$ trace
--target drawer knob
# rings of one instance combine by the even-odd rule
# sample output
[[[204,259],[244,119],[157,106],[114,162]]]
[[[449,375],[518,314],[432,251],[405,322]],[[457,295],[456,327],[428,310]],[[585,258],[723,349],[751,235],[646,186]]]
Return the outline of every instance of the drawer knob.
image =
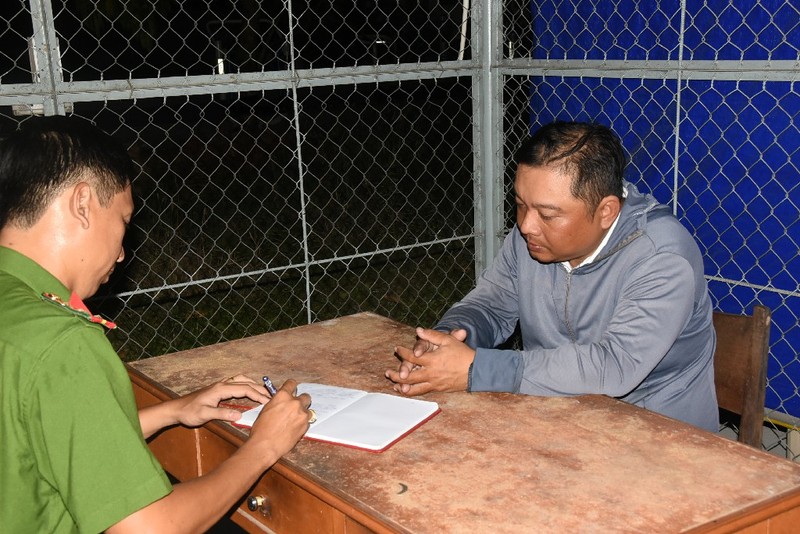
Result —
[[[259,495],[257,496],[249,496],[247,503],[248,509],[251,511],[255,511],[263,505],[265,501],[265,497]]]
[[[270,507],[268,498],[261,495],[252,495],[247,500],[247,506],[250,511],[260,511],[263,515],[268,516],[270,515]]]

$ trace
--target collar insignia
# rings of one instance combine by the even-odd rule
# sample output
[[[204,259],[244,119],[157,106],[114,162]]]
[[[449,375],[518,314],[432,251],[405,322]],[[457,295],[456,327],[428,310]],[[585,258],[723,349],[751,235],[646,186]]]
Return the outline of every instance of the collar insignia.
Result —
[[[42,300],[58,305],[71,312],[91,322],[100,324],[109,329],[114,329],[118,327],[114,322],[107,320],[98,315],[92,314],[80,298],[73,292],[70,297],[69,303],[64,302],[59,296],[54,294],[45,292],[41,296]]]

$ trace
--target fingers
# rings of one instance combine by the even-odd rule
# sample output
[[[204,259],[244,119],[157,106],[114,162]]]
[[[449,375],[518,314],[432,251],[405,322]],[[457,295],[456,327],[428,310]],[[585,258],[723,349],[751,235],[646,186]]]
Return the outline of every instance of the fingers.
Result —
[[[297,381],[293,379],[287,379],[279,389],[279,393],[284,392],[288,393],[292,397],[296,396],[297,389]]]
[[[412,371],[419,367],[421,358],[407,348],[399,346],[395,348],[396,355],[402,359],[398,371],[399,375],[402,379],[406,379]]]
[[[305,393],[301,394],[296,397],[297,399],[300,403],[303,408],[303,409],[307,411],[310,407],[312,402],[312,400],[309,394]]]
[[[243,375],[239,375],[223,380],[222,384],[224,395],[220,400],[227,398],[242,398],[246,397],[263,404],[269,401],[271,398],[263,392],[263,385]],[[287,379],[280,388],[276,396],[286,397],[282,400],[295,399],[298,401],[304,410],[308,410],[311,403],[311,396],[305,393],[297,396],[297,381],[293,379]]]
[[[244,383],[257,384],[257,382],[242,374],[236,374],[238,375],[231,376],[223,380],[222,382],[227,383]]]
[[[425,393],[432,390],[432,385],[429,383],[431,371],[423,366],[415,366],[409,370],[405,365],[410,365],[409,362],[404,362],[397,371],[390,369],[385,371],[385,377],[394,382],[393,389],[397,392],[406,395],[417,395]]]
[[[468,333],[466,329],[461,328],[459,329],[455,329],[450,332],[450,335],[456,339],[461,342],[465,342],[467,337]]]
[[[385,376],[397,384],[414,384],[424,382],[428,380],[431,371],[423,367],[416,368],[405,376],[402,376],[399,370],[397,371],[389,369],[385,372]]]
[[[401,360],[401,365],[406,364],[406,367],[411,368],[415,368],[426,365],[431,361],[430,353],[426,352],[418,356],[414,351],[402,346],[397,346],[395,349],[395,353]]]
[[[241,417],[243,413],[238,410],[229,408],[219,407],[217,408],[212,408],[213,413],[214,414],[207,418],[210,420],[215,419],[230,422],[237,422]]]
[[[302,410],[306,412],[309,424],[316,421],[316,413],[311,410],[310,408],[312,401],[311,396],[307,393],[297,395],[297,382],[292,379],[288,379],[279,390],[279,394],[282,392],[289,394],[294,400],[300,404]]]
[[[441,332],[437,330],[418,327],[416,329],[417,340],[413,349],[413,353],[417,356],[422,356],[424,353],[433,351],[455,340],[464,343],[469,333],[464,329],[460,328],[451,330],[449,333]]]
[[[289,379],[278,390],[274,397],[265,405],[251,428],[247,446],[260,447],[274,452],[277,458],[290,451],[308,430],[313,415],[309,409],[312,399],[308,394],[302,394],[295,396],[297,392],[297,381]],[[269,458],[272,453],[267,453],[259,457]]]
[[[437,347],[447,343],[451,340],[451,334],[442,332],[432,329],[426,329],[417,327],[416,333],[419,340],[424,341]],[[464,330],[464,338],[466,338],[466,333]]]
[[[405,347],[397,346],[395,349],[395,354],[402,360],[397,370],[389,369],[385,370],[385,377],[395,382],[402,382],[406,380],[412,372],[419,368],[420,366],[426,359],[420,356],[416,356],[414,352]]]
[[[260,404],[266,403],[270,398],[265,392],[263,386],[252,380],[240,381],[228,381],[226,380],[219,383],[212,388],[212,392],[217,402],[228,399],[235,398],[247,398]]]
[[[224,379],[219,383],[221,389],[217,389],[219,398],[219,401],[232,398],[246,398],[262,404],[268,401],[270,397],[264,393],[264,389],[262,384],[242,374],[237,374]]]
[[[415,384],[403,383],[395,383],[393,386],[393,390],[404,395],[413,396],[421,395],[429,392],[434,391],[433,385],[428,382],[413,383]]]
[[[424,394],[433,391],[459,391],[466,388],[466,368],[474,358],[475,351],[465,344],[468,334],[465,329],[457,328],[445,333],[432,329],[416,328],[417,340],[412,350],[399,346],[395,348],[395,354],[402,361],[396,370],[385,370],[385,376],[394,383],[392,387],[396,392],[411,396]]]
[[[418,338],[414,345],[412,352],[416,356],[421,356],[425,353],[429,351],[435,350],[436,347],[427,341],[422,339]]]

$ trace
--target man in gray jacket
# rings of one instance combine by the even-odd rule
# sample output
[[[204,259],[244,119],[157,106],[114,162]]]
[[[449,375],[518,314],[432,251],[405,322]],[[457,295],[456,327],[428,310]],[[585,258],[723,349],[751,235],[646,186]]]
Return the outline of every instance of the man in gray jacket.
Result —
[[[719,429],[713,370],[713,354],[716,340],[701,254],[691,235],[665,206],[623,179],[625,156],[620,141],[611,129],[595,124],[556,122],[543,127],[518,151],[515,183],[517,222],[490,267],[481,276],[476,287],[446,313],[434,329],[418,328],[414,349],[398,347],[399,369],[385,371],[397,391],[415,396],[431,391],[500,391],[549,396],[605,394],[715,432]],[[496,349],[512,335],[519,323],[523,350]]]

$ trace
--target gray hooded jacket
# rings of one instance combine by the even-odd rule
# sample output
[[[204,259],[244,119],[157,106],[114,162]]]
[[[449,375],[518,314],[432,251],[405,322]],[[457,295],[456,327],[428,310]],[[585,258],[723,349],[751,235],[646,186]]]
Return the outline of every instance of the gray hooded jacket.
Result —
[[[499,254],[480,278],[476,287],[445,314],[435,329],[446,331],[461,327],[468,331],[467,344],[477,351],[470,375],[470,391],[502,391],[545,396],[563,396],[595,393],[608,395],[715,432],[719,430],[713,371],[713,356],[716,340],[712,322],[712,307],[706,284],[701,254],[691,235],[666,207],[626,182],[627,194],[616,228],[594,261],[569,272],[559,263],[541,264],[530,257],[525,240],[516,226],[506,238]],[[494,349],[511,336],[519,321],[523,351]]]

